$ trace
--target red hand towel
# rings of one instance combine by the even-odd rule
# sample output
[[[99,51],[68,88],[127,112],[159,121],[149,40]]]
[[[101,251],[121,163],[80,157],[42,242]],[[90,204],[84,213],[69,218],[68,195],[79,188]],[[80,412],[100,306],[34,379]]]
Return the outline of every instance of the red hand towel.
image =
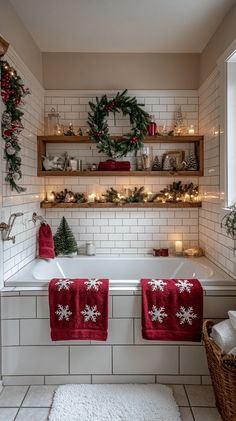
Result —
[[[203,312],[203,291],[200,282],[196,279],[141,279],[142,295],[142,335],[144,339],[156,340],[189,341],[201,341],[202,322]]]
[[[38,254],[40,258],[44,258],[46,259],[53,258],[55,257],[54,246],[54,242],[52,232],[50,226],[47,224],[41,224],[39,231],[38,243],[39,245],[39,252]]]
[[[104,341],[107,339],[108,319],[108,303],[109,279],[52,279],[49,285],[49,299],[50,315],[51,337],[53,341],[60,340],[68,340],[87,339]]]

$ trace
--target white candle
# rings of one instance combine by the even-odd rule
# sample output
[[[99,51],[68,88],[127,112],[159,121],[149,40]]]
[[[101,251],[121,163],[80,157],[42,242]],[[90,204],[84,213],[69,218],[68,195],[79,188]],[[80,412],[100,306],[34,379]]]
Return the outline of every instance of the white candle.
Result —
[[[183,246],[182,241],[175,241],[175,253],[177,254],[182,253],[183,249]]]
[[[190,127],[188,131],[189,135],[194,135],[195,132],[194,127],[193,125],[190,125]]]
[[[88,202],[92,203],[93,201],[94,203],[96,195],[97,194],[93,193],[89,195],[88,196]]]

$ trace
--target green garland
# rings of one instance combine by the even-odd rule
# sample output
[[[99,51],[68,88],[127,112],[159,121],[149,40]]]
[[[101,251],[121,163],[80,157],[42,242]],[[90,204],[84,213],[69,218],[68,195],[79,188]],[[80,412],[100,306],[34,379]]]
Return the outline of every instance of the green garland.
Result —
[[[128,153],[133,152],[137,153],[138,150],[143,147],[143,140],[147,133],[147,126],[150,121],[149,115],[143,110],[135,97],[132,98],[126,95],[127,90],[125,90],[121,93],[118,92],[113,99],[108,99],[107,95],[103,95],[101,99],[96,98],[96,104],[89,102],[91,110],[88,114],[88,124],[90,128],[89,133],[90,138],[96,142],[99,153],[105,153],[110,158],[116,158],[126,156]],[[110,112],[116,113],[121,111],[125,117],[128,115],[130,119],[131,129],[129,133],[123,135],[121,142],[111,138],[107,121]]]
[[[12,190],[15,190],[19,193],[25,191],[26,189],[18,185],[17,181],[22,177],[21,168],[21,158],[19,155],[21,148],[18,141],[18,136],[23,129],[24,128],[21,121],[23,114],[20,108],[23,103],[22,98],[29,94],[29,90],[25,87],[21,78],[17,73],[15,69],[11,67],[7,61],[0,60],[1,80],[1,96],[6,108],[2,116],[1,127],[2,125],[2,136],[5,141],[4,156],[7,162],[7,174],[5,179],[10,185]]]
[[[221,223],[221,227],[223,227],[226,229],[226,233],[233,239],[235,240],[236,238],[236,204],[232,204],[234,205],[229,206],[228,211],[224,217],[222,219]]]

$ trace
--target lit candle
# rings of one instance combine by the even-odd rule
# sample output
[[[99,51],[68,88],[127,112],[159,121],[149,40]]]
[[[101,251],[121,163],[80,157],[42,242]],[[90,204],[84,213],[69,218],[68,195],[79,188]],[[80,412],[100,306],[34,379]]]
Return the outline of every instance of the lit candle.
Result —
[[[190,128],[188,130],[189,135],[194,135],[195,132],[194,127],[193,125],[190,125]]]
[[[48,194],[48,201],[50,202],[54,202],[55,198],[55,196],[53,192],[52,192]]]
[[[181,254],[183,250],[183,246],[182,241],[175,241],[175,253],[177,254]]]
[[[97,194],[93,193],[89,195],[88,196],[88,201],[89,203],[93,203],[95,200],[96,195]]]

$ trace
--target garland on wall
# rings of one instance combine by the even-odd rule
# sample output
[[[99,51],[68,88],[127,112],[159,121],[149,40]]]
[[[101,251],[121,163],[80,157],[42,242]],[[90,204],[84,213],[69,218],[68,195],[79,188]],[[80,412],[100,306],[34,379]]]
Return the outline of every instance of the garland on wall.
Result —
[[[191,183],[185,184],[183,185],[181,181],[177,182],[174,182],[159,192],[158,193],[146,192],[144,186],[138,187],[122,189],[119,191],[112,187],[106,190],[106,192],[102,194],[97,194],[93,193],[89,195],[86,193],[76,193],[66,189],[60,192],[51,192],[49,200],[47,194],[42,204],[51,203],[56,205],[58,203],[111,203],[119,205],[130,203],[160,202],[165,203],[194,202],[199,200],[198,186]]]
[[[137,153],[138,150],[143,147],[143,140],[147,133],[147,126],[150,121],[148,113],[143,110],[135,97],[130,97],[126,94],[128,90],[124,90],[121,94],[119,91],[113,99],[108,99],[107,95],[103,95],[101,99],[96,98],[96,104],[89,102],[91,110],[88,114],[88,124],[90,128],[89,133],[90,138],[96,142],[98,151],[106,154],[110,158],[116,158],[126,156],[129,152],[133,152]],[[124,116],[129,116],[131,127],[131,131],[123,136],[122,140],[118,141],[110,137],[107,119],[110,112],[114,113],[114,119],[115,117],[115,113],[121,111]]]
[[[29,88],[26,88],[21,78],[13,67],[6,61],[0,60],[1,78],[1,96],[6,108],[2,115],[2,119],[1,123],[2,129],[2,136],[5,141],[4,156],[7,162],[7,174],[5,180],[11,185],[11,190],[15,190],[20,193],[26,190],[18,184],[18,180],[22,178],[21,165],[20,148],[18,137],[20,133],[23,129],[22,120],[23,113],[21,107],[24,103],[22,99],[30,93]]]

